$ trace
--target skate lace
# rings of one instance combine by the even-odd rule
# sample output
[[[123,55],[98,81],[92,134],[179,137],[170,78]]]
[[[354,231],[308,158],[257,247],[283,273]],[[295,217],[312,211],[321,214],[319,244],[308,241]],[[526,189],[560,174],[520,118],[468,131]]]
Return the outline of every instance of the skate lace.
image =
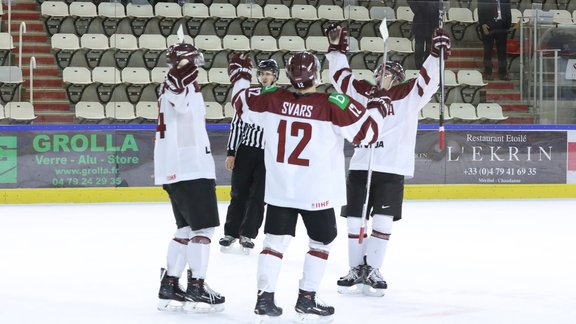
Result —
[[[204,290],[208,296],[211,302],[215,301],[217,299],[215,298],[220,298],[221,296],[219,293],[213,290],[205,283],[204,286]]]
[[[355,267],[350,269],[348,274],[343,277],[342,278],[342,279],[349,280],[354,280],[359,278],[360,276],[361,271],[360,271],[359,267]]]
[[[371,268],[369,273],[367,277],[370,280],[374,282],[377,282],[384,281],[384,279],[380,272],[378,268]]]

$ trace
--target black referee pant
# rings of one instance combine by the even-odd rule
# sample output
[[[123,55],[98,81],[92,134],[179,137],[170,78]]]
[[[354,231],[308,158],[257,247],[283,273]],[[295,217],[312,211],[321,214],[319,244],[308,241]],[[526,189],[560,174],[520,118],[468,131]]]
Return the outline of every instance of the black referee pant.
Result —
[[[231,200],[228,208],[224,230],[225,235],[229,235],[237,238],[241,235],[252,239],[256,237],[259,229],[263,221],[264,211],[265,170],[264,159],[264,150],[244,145],[240,145],[237,150],[234,167],[231,179]]]

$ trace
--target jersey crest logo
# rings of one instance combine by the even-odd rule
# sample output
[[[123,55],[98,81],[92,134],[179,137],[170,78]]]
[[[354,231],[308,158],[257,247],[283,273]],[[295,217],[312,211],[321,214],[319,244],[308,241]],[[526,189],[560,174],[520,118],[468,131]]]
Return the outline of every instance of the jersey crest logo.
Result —
[[[345,110],[350,102],[350,98],[347,96],[343,94],[339,93],[334,93],[329,96],[328,100],[333,103],[337,105],[340,109]]]
[[[262,87],[261,92],[261,94],[273,92],[277,90],[278,90],[279,87],[277,86],[264,86],[266,87]]]

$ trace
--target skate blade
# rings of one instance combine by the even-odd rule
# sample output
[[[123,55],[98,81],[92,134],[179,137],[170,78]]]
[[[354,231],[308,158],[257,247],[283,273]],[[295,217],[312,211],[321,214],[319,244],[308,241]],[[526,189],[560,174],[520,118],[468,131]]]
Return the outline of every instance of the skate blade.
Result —
[[[356,295],[363,294],[364,285],[362,284],[357,284],[349,287],[343,286],[338,286],[337,289],[338,293],[345,295]]]
[[[183,307],[183,311],[187,313],[209,313],[222,312],[224,309],[224,304],[210,304],[198,302],[186,302],[184,306]]]
[[[293,322],[298,323],[329,323],[333,321],[333,315],[326,316],[322,316],[314,314],[305,314],[297,313],[295,318],[294,318]]]
[[[168,299],[160,299],[156,308],[160,311],[176,312],[180,312],[184,310],[183,309],[184,303],[182,302],[177,301]]]
[[[261,315],[255,315],[255,319],[254,323],[257,324],[261,324],[280,323],[281,321],[281,316],[277,316]]]
[[[220,250],[222,253],[229,254],[248,255],[250,254],[250,250],[252,249],[248,249],[248,251],[244,250],[247,249],[240,246],[229,246],[227,247],[221,246]]]
[[[251,253],[252,249],[253,248],[249,248],[243,247],[242,250],[242,254],[247,255],[249,255]]]
[[[385,295],[386,289],[377,289],[372,287],[368,285],[364,285],[362,292],[365,296],[374,297],[381,297]]]

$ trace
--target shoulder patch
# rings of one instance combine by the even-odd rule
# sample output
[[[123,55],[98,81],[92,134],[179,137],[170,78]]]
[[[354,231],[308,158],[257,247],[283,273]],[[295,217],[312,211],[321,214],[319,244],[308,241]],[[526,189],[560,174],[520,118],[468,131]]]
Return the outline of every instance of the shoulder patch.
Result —
[[[279,89],[279,87],[277,86],[265,86],[267,87],[262,87],[260,94],[261,92],[261,94],[273,92]]]
[[[329,96],[328,100],[333,103],[337,105],[340,109],[345,110],[350,102],[350,98],[344,94],[340,93],[333,93]]]

